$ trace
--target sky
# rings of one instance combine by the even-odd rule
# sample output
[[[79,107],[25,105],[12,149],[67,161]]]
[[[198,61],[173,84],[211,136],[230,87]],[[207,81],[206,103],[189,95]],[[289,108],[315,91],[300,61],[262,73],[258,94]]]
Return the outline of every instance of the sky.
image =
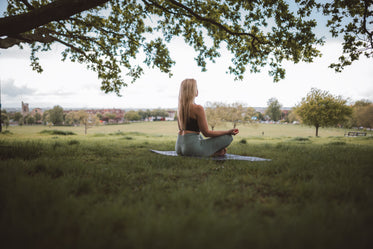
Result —
[[[314,87],[348,99],[352,102],[363,99],[373,100],[373,60],[361,57],[359,61],[355,62],[341,73],[335,73],[333,69],[327,67],[332,63],[336,62],[342,51],[341,40],[328,38],[324,46],[319,48],[324,56],[315,59],[313,63],[299,63],[285,62],[286,78],[275,84],[265,68],[260,73],[255,74],[245,73],[243,81],[234,81],[234,76],[226,73],[230,60],[230,54],[222,50],[222,56],[216,59],[216,63],[208,62],[207,72],[201,72],[194,59],[196,53],[192,48],[185,44],[182,38],[175,37],[169,45],[170,52],[172,59],[177,62],[172,69],[173,75],[170,79],[167,74],[162,73],[158,70],[144,66],[145,72],[142,77],[133,84],[122,88],[120,98],[114,93],[105,94],[100,89],[101,84],[94,72],[87,69],[85,64],[81,64],[61,61],[62,45],[57,45],[50,51],[39,54],[40,62],[44,70],[42,74],[32,71],[30,64],[30,50],[26,47],[22,50],[15,46],[8,49],[0,49],[0,77],[2,96],[1,95],[2,108],[21,108],[21,102],[29,103],[30,109],[37,108],[51,108],[56,105],[61,105],[64,109],[75,108],[114,108],[127,109],[176,108],[180,83],[184,78],[196,78],[200,95],[196,99],[197,104],[205,105],[207,101],[214,102],[222,102],[229,104],[238,102],[246,106],[257,107],[266,107],[269,99],[275,97],[283,107],[294,107]],[[0,0],[0,14],[5,9],[6,0]]]

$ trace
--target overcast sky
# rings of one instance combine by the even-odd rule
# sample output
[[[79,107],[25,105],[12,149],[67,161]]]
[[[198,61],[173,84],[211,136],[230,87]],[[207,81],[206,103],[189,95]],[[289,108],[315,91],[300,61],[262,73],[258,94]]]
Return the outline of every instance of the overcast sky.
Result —
[[[327,68],[330,63],[336,62],[341,53],[341,41],[328,39],[325,45],[321,49],[323,56],[314,60],[312,64],[303,63],[295,64],[285,62],[286,78],[278,83],[273,83],[273,79],[269,76],[265,68],[258,74],[246,73],[243,81],[234,81],[233,75],[226,74],[230,60],[230,55],[223,51],[221,57],[217,59],[215,64],[208,63],[207,72],[202,72],[193,59],[196,55],[193,49],[186,45],[181,38],[175,38],[169,45],[171,55],[176,64],[172,69],[173,77],[171,78],[155,69],[149,69],[145,67],[145,74],[133,84],[123,88],[121,92],[122,97],[118,97],[115,93],[105,94],[100,89],[100,82],[94,72],[87,70],[85,64],[62,62],[60,52],[62,47],[56,46],[54,50],[40,54],[40,62],[44,70],[41,75],[31,70],[29,57],[31,52],[25,47],[24,51],[15,46],[5,50],[0,48],[0,79],[2,87],[2,108],[21,107],[21,101],[28,103],[31,109],[38,107],[45,108],[61,105],[64,109],[75,108],[176,108],[179,85],[184,78],[196,78],[199,90],[199,95],[195,103],[205,105],[206,101],[231,103],[240,102],[247,106],[260,107],[267,106],[267,100],[275,96],[284,107],[291,107],[297,104],[313,87],[328,91],[334,95],[341,95],[354,101],[362,99],[373,100],[373,59],[362,58],[351,66],[346,68],[342,73],[335,73],[333,69]],[[0,14],[4,9],[5,0],[0,0]]]

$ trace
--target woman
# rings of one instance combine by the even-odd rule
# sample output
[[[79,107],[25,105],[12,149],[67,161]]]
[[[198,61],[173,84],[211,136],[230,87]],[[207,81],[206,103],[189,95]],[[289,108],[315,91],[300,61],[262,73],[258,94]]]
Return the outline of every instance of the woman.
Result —
[[[235,135],[239,133],[239,129],[234,129],[223,131],[215,131],[209,130],[205,113],[203,107],[194,103],[194,99],[198,96],[198,92],[196,80],[192,79],[185,79],[181,84],[179,93],[178,114],[178,121],[179,131],[177,141],[175,146],[176,154],[188,156],[224,156],[227,150],[226,147],[231,143],[233,139],[232,135]],[[200,135],[200,131],[204,136],[209,138],[205,139]]]

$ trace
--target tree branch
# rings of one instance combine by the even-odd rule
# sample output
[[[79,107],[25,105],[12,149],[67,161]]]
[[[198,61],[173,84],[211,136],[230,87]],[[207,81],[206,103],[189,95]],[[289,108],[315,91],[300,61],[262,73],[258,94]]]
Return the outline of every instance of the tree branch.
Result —
[[[205,17],[202,16],[193,11],[192,9],[186,6],[181,3],[174,0],[166,0],[168,1],[172,3],[172,4],[181,8],[185,10],[190,14],[199,20],[212,24],[222,29],[228,33],[232,35],[239,36],[249,36],[256,40],[260,43],[265,43],[260,41],[259,41],[258,37],[250,33],[244,32],[237,32],[233,31],[224,25],[212,19]]]
[[[76,14],[89,9],[96,7],[105,3],[110,0],[57,0],[40,8],[36,8],[26,13],[8,17],[0,18],[0,36],[11,36],[16,34],[20,34],[31,30],[35,28],[39,27],[52,21],[64,20]]]
[[[366,0],[364,2],[364,11],[363,24],[363,28],[366,33],[367,33],[368,39],[370,43],[371,49],[373,49],[373,43],[372,32],[369,32],[367,28],[367,20],[369,4],[367,3],[370,1]]]
[[[31,43],[29,44],[36,42],[46,43],[50,43],[55,41],[55,38],[53,37],[48,34],[50,32],[46,32],[46,29],[44,29],[40,28],[35,30],[34,34],[18,34],[10,36],[6,38],[0,39],[0,48],[5,49],[11,47],[15,45],[19,45],[21,43]]]
[[[154,1],[150,0],[149,0],[150,2],[150,4],[147,0],[143,0],[144,4],[149,6],[152,5],[170,14],[176,15],[180,13],[170,11],[170,10],[164,7],[158,3]],[[185,16],[192,17],[191,15],[186,15],[185,13]]]

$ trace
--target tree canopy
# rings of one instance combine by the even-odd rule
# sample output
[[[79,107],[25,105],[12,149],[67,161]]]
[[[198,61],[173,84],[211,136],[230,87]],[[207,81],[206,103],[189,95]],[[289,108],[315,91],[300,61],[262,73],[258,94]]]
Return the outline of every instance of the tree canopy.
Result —
[[[265,112],[265,114],[269,116],[271,120],[276,121],[280,120],[281,116],[281,110],[282,106],[279,101],[275,98],[270,98],[267,102],[268,107],[267,108]]]
[[[62,125],[63,121],[64,121],[64,117],[63,108],[61,106],[57,105],[58,106],[55,106],[51,109],[45,112],[49,116],[48,120],[54,125]]]
[[[329,92],[320,90],[321,89],[312,88],[305,98],[299,103],[295,110],[300,117],[303,123],[305,124],[314,126],[316,129],[316,136],[318,136],[318,131],[319,127],[325,127],[334,126],[343,122],[347,120],[352,113],[352,108],[346,105],[347,100],[344,99],[340,96],[332,96]]]
[[[353,110],[349,125],[352,127],[366,127],[373,128],[373,104],[370,100],[362,99],[363,100],[356,101],[352,107],[352,111]]]
[[[5,17],[0,18],[0,48],[4,49],[17,45],[21,47],[25,44],[29,44],[31,48],[31,66],[38,72],[43,72],[38,57],[38,52],[51,50],[54,43],[62,44],[65,48],[61,59],[86,64],[88,68],[96,72],[102,83],[101,88],[104,92],[119,92],[121,88],[141,77],[144,65],[159,68],[159,70],[172,76],[171,68],[175,63],[171,57],[167,45],[175,35],[183,37],[186,43],[194,48],[197,54],[195,60],[202,70],[206,71],[206,62],[220,56],[220,49],[225,48],[234,56],[227,70],[238,79],[242,79],[247,70],[256,73],[265,67],[269,68],[268,72],[276,82],[285,77],[285,70],[282,65],[283,61],[303,62],[312,62],[314,58],[320,56],[317,46],[324,44],[324,39],[316,36],[314,29],[318,22],[311,16],[318,10],[329,17],[328,25],[333,36],[343,35],[344,54],[340,57],[339,62],[331,65],[336,71],[340,71],[363,54],[368,58],[372,57],[372,9],[373,4],[371,0],[363,0],[347,1],[337,0],[328,2],[311,0],[278,1],[268,0],[243,1],[239,0],[216,0],[202,1],[180,0],[9,0]],[[142,63],[137,61],[136,56],[144,52],[145,58]]]

